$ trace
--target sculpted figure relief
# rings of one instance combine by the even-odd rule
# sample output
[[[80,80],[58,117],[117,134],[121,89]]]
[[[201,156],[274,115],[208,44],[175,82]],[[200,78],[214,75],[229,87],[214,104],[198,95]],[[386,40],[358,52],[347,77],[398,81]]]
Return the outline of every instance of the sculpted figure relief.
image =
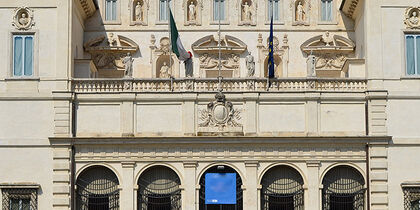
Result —
[[[322,37],[322,41],[327,45],[325,46],[330,46],[330,44],[331,42],[334,46],[334,39],[331,35],[330,37],[330,33],[327,31]]]
[[[22,13],[21,16],[18,21],[19,21],[19,23],[23,26],[25,26],[29,23],[30,19],[28,18],[26,13]]]
[[[195,6],[193,1],[191,1],[189,7],[189,15],[188,17],[189,21],[192,21],[196,20],[196,6]]]
[[[254,58],[251,54],[251,52],[249,52],[249,53],[246,57],[246,64],[248,72],[247,76],[250,77],[254,76],[255,72],[255,63]]]
[[[113,47],[111,46],[118,46],[118,41],[116,35],[115,37],[113,33],[110,33],[107,38],[107,41],[109,45],[109,46]]]
[[[408,7],[405,12],[405,16],[404,23],[406,24],[407,28],[414,29],[420,29],[420,19],[419,15],[420,11],[420,7]]]
[[[159,77],[162,78],[168,78],[170,76],[169,69],[169,68],[166,62],[163,62],[163,64],[160,70],[160,74]]]
[[[251,21],[252,19],[252,11],[250,6],[246,0],[242,6],[243,8],[243,14],[242,16],[244,21]]]
[[[135,9],[135,20],[137,21],[141,21],[142,19],[142,6],[141,6],[139,1],[138,1],[136,6]]]
[[[415,11],[414,11],[411,16],[409,20],[413,25],[418,25],[420,20],[419,21],[418,13]]]
[[[134,59],[132,57],[130,53],[127,53],[127,54],[123,59],[122,61],[125,66],[124,65],[125,69],[125,77],[132,77],[133,69],[133,63]]]
[[[302,22],[306,19],[304,17],[305,15],[304,6],[303,6],[301,1],[300,0],[296,8],[296,21],[301,22]]]

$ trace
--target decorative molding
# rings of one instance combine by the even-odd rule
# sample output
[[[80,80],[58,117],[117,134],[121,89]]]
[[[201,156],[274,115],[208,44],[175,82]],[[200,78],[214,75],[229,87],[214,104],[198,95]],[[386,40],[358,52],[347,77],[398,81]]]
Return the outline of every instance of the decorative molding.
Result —
[[[155,35],[152,34],[151,36],[149,48],[151,49],[151,53],[150,62],[152,67],[151,71],[152,78],[162,78],[179,77],[180,67],[179,61],[177,57],[174,53],[170,53],[170,41],[169,37],[162,37],[159,42],[159,47],[155,46],[156,40]],[[169,56],[171,56],[171,63],[169,60]],[[164,68],[163,70],[164,63],[166,63]],[[165,72],[161,72],[164,70],[165,68]]]
[[[275,70],[275,78],[287,77],[288,73],[289,54],[288,35],[284,33],[283,42],[282,46],[280,46],[280,42],[278,38],[274,36],[273,39],[274,56]],[[268,70],[267,69],[266,60],[268,59],[269,47],[269,37],[266,41],[266,45],[263,44],[262,34],[258,34],[257,45],[259,55],[258,56],[258,60],[260,73],[259,77],[265,78]]]
[[[199,111],[201,115],[200,115],[199,119],[202,122],[198,123],[199,127],[199,132],[203,133],[220,132],[242,132],[242,125],[238,122],[241,118],[241,111],[233,108],[233,104],[229,101],[226,101],[226,97],[222,92],[218,92],[215,96],[216,100],[207,104],[207,109],[201,110]]]
[[[147,26],[148,24],[148,20],[150,4],[149,1],[151,0],[130,0],[129,4],[130,18],[130,25],[140,25]],[[141,15],[140,19],[138,18],[137,17],[137,5],[138,1],[140,4],[140,11],[141,9],[140,17]]]
[[[358,5],[359,1],[360,0],[344,0],[342,5],[341,8],[341,9],[348,18],[353,18],[354,13]]]
[[[84,12],[84,15],[83,15],[85,19],[91,17],[96,12],[96,8],[94,3],[93,0],[78,0],[78,1]]]
[[[407,28],[410,29],[420,29],[420,7],[410,7],[406,9],[404,17],[405,17],[404,22],[405,23]]]
[[[12,24],[16,29],[21,30],[29,30],[35,25],[34,16],[34,11],[28,7],[24,6],[25,7],[19,7],[14,10],[14,14]]]
[[[184,13],[184,25],[186,26],[191,25],[195,25],[200,26],[202,23],[202,14],[203,4],[203,0],[183,0],[182,9],[183,7]],[[191,4],[192,2],[194,6],[194,13],[196,14],[191,15],[190,12],[192,11]]]
[[[239,10],[238,15],[239,24],[240,26],[243,25],[247,26],[251,25],[252,26],[256,26],[257,22],[258,12],[258,1],[256,0],[238,0],[236,9],[237,8]]]
[[[292,0],[291,3],[290,7],[292,10],[292,15],[293,19],[292,21],[292,25],[296,26],[297,25],[309,26],[310,25],[310,21],[311,13],[310,15],[311,5],[310,0]],[[298,14],[300,13],[299,10],[302,11],[301,16]],[[302,7],[299,7],[299,5],[302,5]]]

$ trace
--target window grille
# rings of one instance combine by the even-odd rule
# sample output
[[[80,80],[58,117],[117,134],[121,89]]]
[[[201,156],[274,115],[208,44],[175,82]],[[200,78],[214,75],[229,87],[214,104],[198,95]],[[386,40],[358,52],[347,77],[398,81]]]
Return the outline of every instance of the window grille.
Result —
[[[419,75],[420,73],[420,35],[416,35],[410,34],[405,36],[406,40],[406,70],[408,75]]]
[[[34,42],[33,44],[34,36],[32,35],[14,35],[13,38],[13,76],[32,76],[33,74],[33,57],[34,52],[33,50]]]
[[[76,182],[76,206],[78,210],[119,210],[119,191],[118,187],[119,183],[117,178],[113,172],[109,169],[105,167],[101,166],[94,166],[85,170],[78,178]]]
[[[2,191],[2,200],[3,210],[37,210],[37,189],[35,188],[3,188]]]
[[[365,191],[364,184],[365,184],[363,176],[356,170],[348,166],[339,166],[330,170],[325,176],[322,183],[323,184],[322,195],[322,202],[323,210],[364,210],[364,203]]]
[[[243,198],[242,181],[240,175],[232,168],[228,166],[224,166],[224,167],[225,168],[221,169],[216,166],[210,168],[201,176],[200,180],[199,201],[199,210],[243,210]],[[207,174],[208,173],[236,173],[236,194],[237,192],[236,199],[236,205],[230,204],[215,205],[205,204],[205,174]]]
[[[140,177],[138,181],[138,187],[139,187],[137,195],[138,197],[138,210],[181,210],[181,191],[179,187],[181,183],[179,178],[177,174],[171,169],[167,167],[163,166],[154,166],[145,171]]]
[[[420,187],[403,187],[404,201],[404,210],[420,210]]]
[[[278,166],[271,169],[265,173],[261,181],[262,188],[261,191],[261,210],[279,210],[283,209],[292,210],[304,210],[304,191],[303,186],[304,182],[300,174],[294,169],[288,166]]]

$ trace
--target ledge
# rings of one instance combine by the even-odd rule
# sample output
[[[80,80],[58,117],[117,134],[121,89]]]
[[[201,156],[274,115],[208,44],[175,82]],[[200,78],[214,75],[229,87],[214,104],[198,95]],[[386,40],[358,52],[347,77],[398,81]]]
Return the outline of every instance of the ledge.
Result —
[[[27,188],[34,189],[39,189],[40,187],[40,185],[35,183],[25,182],[21,182],[17,183],[0,183],[0,189],[7,189],[20,188],[24,188],[29,189]]]

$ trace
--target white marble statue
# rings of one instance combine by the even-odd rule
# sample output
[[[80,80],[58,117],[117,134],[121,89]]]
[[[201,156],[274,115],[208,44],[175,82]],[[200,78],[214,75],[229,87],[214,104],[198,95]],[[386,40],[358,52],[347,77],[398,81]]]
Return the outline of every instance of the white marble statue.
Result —
[[[242,5],[243,9],[243,15],[244,21],[251,21],[252,12],[250,6],[246,0],[245,3]]]
[[[247,71],[247,76],[250,77],[254,76],[255,72],[255,63],[254,58],[251,54],[251,52],[249,52],[249,53],[246,57],[246,65],[248,72]]]
[[[196,8],[193,2],[192,0],[189,6],[189,21],[193,21],[196,20]]]
[[[159,77],[162,78],[168,78],[170,76],[169,72],[169,68],[166,62],[163,62],[163,64],[160,70],[160,74]]]
[[[118,46],[118,41],[116,35],[115,37],[113,33],[109,33],[108,38],[107,36],[107,41],[109,45],[109,46],[113,47],[111,46]]]
[[[29,23],[30,19],[28,18],[26,13],[22,13],[20,19],[19,17],[18,22],[23,26],[25,26]]]
[[[334,40],[333,35],[332,37],[328,31],[322,36],[322,41],[327,45],[325,46],[330,46],[331,42],[334,46]]]
[[[141,21],[142,19],[142,8],[139,1],[138,3],[137,1],[137,4],[135,8],[135,20],[137,21]]]
[[[125,69],[125,77],[130,77],[130,78],[132,77],[133,69],[133,63],[134,59],[132,57],[130,53],[126,53],[128,54],[124,57],[122,61],[124,65]]]
[[[305,13],[304,8],[302,4],[302,2],[299,2],[297,7],[296,10],[296,21],[302,22],[303,20],[304,22],[304,17]]]
[[[409,20],[413,25],[415,25],[419,24],[419,20],[420,22],[418,15],[419,14],[415,11],[413,12],[412,13],[412,14]]]

